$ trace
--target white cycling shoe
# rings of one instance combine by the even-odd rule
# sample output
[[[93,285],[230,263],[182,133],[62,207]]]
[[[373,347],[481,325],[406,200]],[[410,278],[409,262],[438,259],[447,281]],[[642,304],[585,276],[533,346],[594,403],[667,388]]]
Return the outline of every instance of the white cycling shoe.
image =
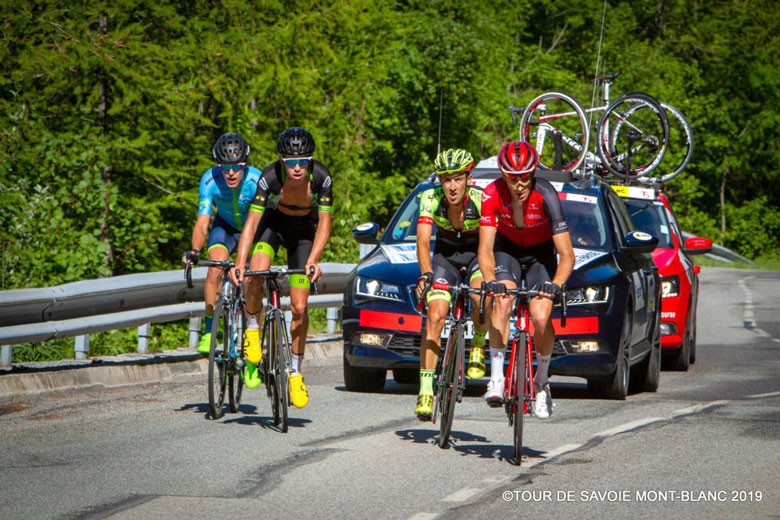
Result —
[[[545,384],[542,388],[537,391],[533,409],[535,416],[540,419],[547,419],[552,415],[555,405],[552,400],[549,384]]]
[[[494,380],[491,378],[488,383],[486,392],[483,397],[489,406],[494,407],[501,406],[503,399],[504,379]]]

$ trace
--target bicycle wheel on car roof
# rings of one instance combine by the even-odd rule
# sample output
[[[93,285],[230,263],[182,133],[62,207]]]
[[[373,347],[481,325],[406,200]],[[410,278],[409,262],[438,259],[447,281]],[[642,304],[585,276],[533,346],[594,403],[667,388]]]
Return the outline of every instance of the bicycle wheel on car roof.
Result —
[[[623,179],[635,179],[639,177],[648,176],[659,166],[666,153],[669,135],[669,128],[666,113],[657,100],[648,94],[637,92],[631,92],[621,96],[611,103],[602,116],[597,127],[597,138],[596,147],[601,161],[610,174]]]
[[[212,419],[218,419],[224,415],[224,409],[225,393],[227,385],[227,354],[231,325],[230,314],[224,307],[223,301],[219,301],[215,307],[211,331],[212,335],[208,366],[208,384],[209,414]]]
[[[668,104],[661,102],[667,116],[669,127],[668,147],[662,164],[649,176],[643,176],[636,179],[642,183],[649,184],[667,182],[681,173],[687,166],[692,158],[694,147],[694,138],[692,126],[680,110]]]
[[[572,95],[563,91],[551,91],[542,94],[532,100],[523,112],[520,122],[520,140],[529,141],[539,154],[539,168],[543,170],[562,171],[573,171],[580,167],[588,153],[590,138],[590,126],[584,109],[579,101]]]
[[[460,364],[463,357],[464,343],[464,333],[462,324],[456,324],[453,328],[447,342],[441,366],[441,371],[437,393],[437,407],[441,413],[439,445],[442,449],[449,447],[450,435],[453,423],[455,406],[457,399],[458,371],[463,369]]]

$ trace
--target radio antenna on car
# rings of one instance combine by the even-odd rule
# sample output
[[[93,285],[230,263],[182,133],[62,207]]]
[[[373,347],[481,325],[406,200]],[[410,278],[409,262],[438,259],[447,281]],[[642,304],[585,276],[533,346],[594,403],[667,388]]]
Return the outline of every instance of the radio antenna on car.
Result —
[[[441,150],[441,140],[442,122],[443,100],[443,90],[440,90],[440,96],[439,119],[438,131],[437,150],[437,157]]]

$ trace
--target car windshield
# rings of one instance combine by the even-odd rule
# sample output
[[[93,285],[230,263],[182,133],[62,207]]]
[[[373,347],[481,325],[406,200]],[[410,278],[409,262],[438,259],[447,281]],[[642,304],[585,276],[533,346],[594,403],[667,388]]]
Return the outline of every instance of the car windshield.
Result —
[[[645,232],[659,239],[658,247],[665,248],[672,248],[673,244],[670,227],[666,212],[662,203],[658,201],[640,201],[626,200],[625,203],[634,226],[636,230]]]
[[[570,231],[573,247],[600,250],[607,250],[608,246],[607,241],[608,234],[605,216],[602,206],[603,202],[598,197],[572,193],[560,193],[564,214]],[[418,188],[404,202],[393,218],[387,230],[383,235],[382,242],[387,244],[410,243],[415,243],[420,198],[423,188]],[[434,236],[436,230],[434,225]]]

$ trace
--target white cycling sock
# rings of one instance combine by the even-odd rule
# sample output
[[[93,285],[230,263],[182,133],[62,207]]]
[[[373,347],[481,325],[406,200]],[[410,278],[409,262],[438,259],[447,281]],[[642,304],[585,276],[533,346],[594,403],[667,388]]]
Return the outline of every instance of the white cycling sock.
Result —
[[[537,388],[542,388],[548,381],[548,372],[549,364],[551,359],[551,355],[544,356],[537,353],[536,357],[537,363],[537,367],[536,372],[534,376],[534,383]]]
[[[302,363],[303,359],[303,355],[299,355],[292,353],[291,367],[291,371],[294,372],[300,372],[301,370]]]
[[[492,347],[490,348],[491,364],[491,380],[495,381],[499,381],[504,378],[504,361],[505,349],[497,349]]]
[[[258,314],[252,314],[246,313],[247,326],[247,329],[255,329],[255,330],[259,329],[258,316]]]

